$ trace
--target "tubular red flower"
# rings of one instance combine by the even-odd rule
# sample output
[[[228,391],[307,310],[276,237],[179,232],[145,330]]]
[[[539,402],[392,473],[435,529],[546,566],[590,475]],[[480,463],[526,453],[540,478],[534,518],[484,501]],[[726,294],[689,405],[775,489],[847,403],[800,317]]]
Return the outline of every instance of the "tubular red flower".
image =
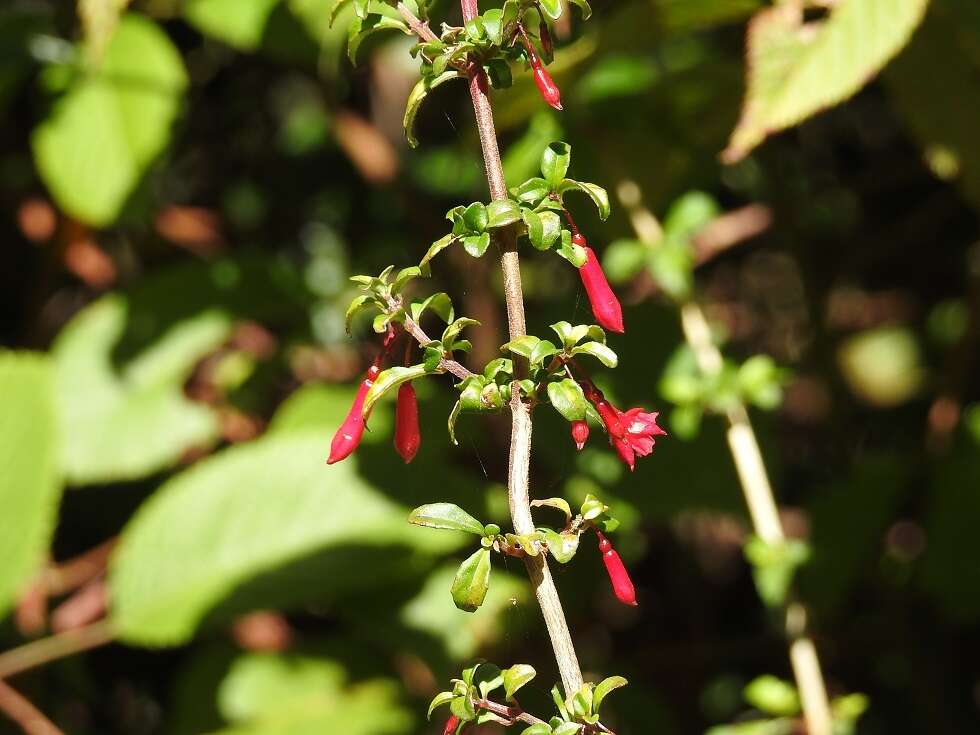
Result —
[[[535,83],[542,97],[550,106],[559,111],[563,109],[560,98],[560,91],[528,40],[525,37],[524,44],[529,64],[532,69]]]
[[[332,464],[347,458],[358,446],[362,438],[365,425],[365,418],[362,414],[365,396],[380,373],[380,366],[372,365],[368,370],[365,378],[360,385],[354,401],[346,418],[332,439],[330,455],[327,460],[327,465]]]
[[[666,432],[656,424],[659,412],[646,412],[641,406],[623,412],[604,399],[604,395],[589,382],[582,381],[584,395],[594,406],[602,419],[607,431],[611,444],[632,472],[635,468],[636,456],[648,456],[653,450],[656,436],[665,436]]]
[[[418,413],[417,398],[412,384],[408,382],[401,385],[397,394],[396,411],[396,426],[394,438],[395,447],[407,465],[413,460],[419,448],[421,441]]]
[[[572,237],[572,243],[586,249],[586,262],[578,269],[581,279],[591,304],[594,315],[598,323],[607,330],[619,333],[624,333],[624,327],[621,304],[609,284],[594,252],[588,245],[586,238],[579,233],[575,233]]]
[[[599,549],[616,597],[623,603],[632,606],[637,606],[635,588],[621,559],[608,540],[600,531],[596,530],[599,544]]]
[[[582,450],[589,436],[590,430],[587,421],[583,420],[579,420],[571,422],[571,434],[578,451]]]
[[[444,728],[444,735],[455,735],[458,726],[460,721],[456,715],[451,715],[447,721]]]

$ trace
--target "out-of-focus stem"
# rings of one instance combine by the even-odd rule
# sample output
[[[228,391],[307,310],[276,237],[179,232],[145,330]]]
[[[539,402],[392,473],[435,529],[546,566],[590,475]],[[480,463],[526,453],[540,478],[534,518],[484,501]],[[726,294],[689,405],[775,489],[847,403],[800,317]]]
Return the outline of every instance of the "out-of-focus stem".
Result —
[[[728,428],[727,439],[746,501],[756,535],[770,545],[785,541],[785,534],[759,445],[744,404],[739,403],[727,412]],[[793,601],[786,606],[785,630],[790,640],[789,656],[800,695],[808,735],[832,735],[832,718],[824,679],[816,649],[806,632],[806,609],[801,603]],[[701,306],[692,300],[680,305],[681,323],[685,339],[693,352],[699,368],[707,376],[716,376],[723,367],[723,357],[712,339],[709,325]],[[654,215],[642,205],[637,187],[632,182],[620,187],[620,197],[629,212],[632,224],[640,239],[652,247],[656,246],[663,233]]]

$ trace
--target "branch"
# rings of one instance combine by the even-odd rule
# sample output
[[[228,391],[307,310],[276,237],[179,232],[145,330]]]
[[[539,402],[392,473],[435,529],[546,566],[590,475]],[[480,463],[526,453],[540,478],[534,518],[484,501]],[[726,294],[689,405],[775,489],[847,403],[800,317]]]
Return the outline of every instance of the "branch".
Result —
[[[25,697],[4,682],[0,680],[0,710],[21,728],[26,735],[65,735],[62,731],[58,728]]]
[[[512,722],[523,722],[530,725],[537,724],[547,724],[544,720],[540,719],[535,716],[523,711],[520,707],[501,704],[485,699],[476,702],[476,706],[481,709],[484,709]]]
[[[475,374],[460,363],[454,360],[444,358],[440,360],[438,368],[455,376],[461,380],[465,380]],[[415,321],[405,313],[404,320],[404,329],[409,334],[423,347],[433,341]],[[390,308],[395,309],[402,307],[398,300],[392,299],[388,302]]]
[[[111,642],[114,637],[114,632],[108,622],[104,620],[88,626],[37,640],[7,651],[0,654],[0,680],[5,679],[29,669],[73,654],[92,649]]]
[[[770,545],[784,542],[785,534],[759,445],[744,404],[738,401],[727,413],[729,426],[727,437],[756,535]],[[831,735],[832,719],[823,675],[814,644],[806,634],[806,609],[800,602],[791,602],[786,609],[786,631],[791,641],[789,654],[800,696],[809,735]],[[693,300],[679,306],[684,336],[694,355],[700,370],[707,376],[717,376],[723,367],[723,357],[713,340],[703,309]],[[628,210],[635,230],[640,238],[653,248],[659,243],[659,223],[640,201],[638,188],[620,187],[620,196]]]

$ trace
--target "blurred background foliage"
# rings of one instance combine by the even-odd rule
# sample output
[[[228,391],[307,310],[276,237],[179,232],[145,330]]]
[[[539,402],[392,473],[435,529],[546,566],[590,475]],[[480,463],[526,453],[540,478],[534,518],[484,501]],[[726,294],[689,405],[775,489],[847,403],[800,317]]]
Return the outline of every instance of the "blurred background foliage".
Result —
[[[15,677],[13,683],[67,733],[337,733],[383,735],[436,732],[423,718],[425,702],[473,656],[534,664],[540,675],[521,701],[545,706],[547,681],[556,679],[550,649],[520,564],[502,561],[485,607],[470,615],[453,608],[447,590],[465,539],[410,527],[404,519],[415,504],[445,499],[506,527],[506,418],[465,417],[452,448],[443,429],[453,393],[433,379],[420,385],[423,449],[407,470],[391,447],[392,405],[381,403],[358,455],[327,470],[321,462],[374,347],[367,322],[344,334],[350,274],[415,263],[444,231],[446,209],[487,195],[466,91],[449,84],[430,97],[417,122],[421,148],[408,150],[401,129],[402,106],[418,75],[406,36],[381,36],[364,43],[356,69],[346,60],[344,21],[328,29],[329,0],[132,0],[103,1],[7,0],[0,9],[0,226],[4,243],[0,281],[0,432],[0,640],[4,649],[108,617],[119,642]],[[593,21],[560,23],[554,72],[566,102],[563,115],[544,108],[526,74],[493,97],[509,183],[534,175],[543,145],[560,137],[574,145],[574,175],[610,187],[634,180],[658,217],[683,193],[697,189],[759,226],[697,269],[697,290],[737,360],[762,352],[789,369],[780,407],[755,416],[789,532],[813,546],[799,577],[832,693],[865,692],[872,702],[858,732],[974,733],[980,726],[980,550],[974,529],[980,516],[980,226],[980,8],[974,0],[934,0],[907,48],[851,100],[772,138],[730,166],[719,159],[743,113],[746,27],[763,0],[595,0]],[[630,475],[599,440],[577,455],[561,419],[539,411],[531,487],[535,496],[600,494],[623,522],[618,547],[634,572],[642,604],[637,610],[616,606],[590,548],[556,572],[584,669],[592,679],[617,672],[630,678],[609,719],[620,733],[694,733],[747,715],[742,688],[763,673],[789,679],[785,648],[756,592],[742,549],[748,526],[720,420],[672,413],[674,435]],[[576,218],[602,252],[626,302],[627,337],[614,340],[621,368],[601,375],[602,387],[619,402],[671,408],[681,337],[676,314],[629,259],[633,232],[621,208],[603,225],[584,206]],[[881,63],[865,55],[904,44],[919,18],[911,18],[877,46],[856,25],[829,40],[834,83],[805,44],[791,50],[812,95],[768,97],[744,114],[767,130],[786,126],[857,91]],[[434,268],[436,283],[485,326],[473,332],[473,365],[483,365],[506,339],[495,263],[452,251]],[[530,329],[590,319],[573,271],[561,260],[528,253],[524,263]],[[437,1],[432,16],[457,18],[458,8]],[[902,2],[914,16],[926,2]]]

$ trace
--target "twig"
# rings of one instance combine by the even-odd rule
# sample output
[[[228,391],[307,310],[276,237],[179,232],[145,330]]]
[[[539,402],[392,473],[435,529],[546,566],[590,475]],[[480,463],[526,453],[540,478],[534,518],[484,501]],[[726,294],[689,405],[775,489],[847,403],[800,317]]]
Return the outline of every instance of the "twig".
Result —
[[[0,654],[0,679],[5,679],[29,669],[73,654],[92,649],[111,642],[115,635],[108,621],[104,620],[91,625],[37,640],[7,651]]]
[[[523,722],[527,724],[546,724],[544,720],[540,719],[535,716],[523,711],[521,708],[497,703],[486,699],[483,699],[476,702],[476,707],[491,712],[512,722]]]
[[[65,594],[82,586],[104,571],[109,557],[118,541],[117,537],[113,537],[80,555],[65,562],[50,566],[43,574],[43,582],[48,593],[55,596]]]
[[[441,358],[438,368],[455,376],[461,380],[474,376],[474,373],[458,362],[447,358]],[[404,329],[409,334],[423,347],[433,341],[418,324],[406,313],[404,317]],[[388,304],[393,309],[398,309],[401,305],[399,301],[393,299]]]
[[[28,700],[21,694],[4,682],[0,680],[0,710],[21,728],[26,735],[64,735],[62,731],[49,720]]]
[[[785,534],[760,449],[745,406],[739,402],[726,415],[729,425],[727,437],[756,535],[770,545],[784,542]],[[832,719],[823,675],[814,644],[806,634],[806,609],[800,602],[791,602],[786,609],[786,631],[791,641],[789,655],[800,694],[808,735],[831,735]],[[695,301],[688,301],[680,306],[682,329],[701,371],[707,376],[717,376],[724,365],[722,355],[713,341],[703,309]],[[655,247],[661,235],[659,224],[650,212],[640,203],[639,196],[630,196],[633,192],[627,188],[627,196],[622,198],[629,212],[633,226],[641,240]]]
[[[560,675],[566,692],[576,692],[582,685],[583,681],[577,657],[559,597],[546,560],[543,555],[525,558],[525,564],[548,630]],[[508,477],[509,503],[513,526],[517,534],[533,533],[535,528],[530,510],[529,478],[532,426],[530,407],[521,400],[519,391],[515,386],[511,398],[512,426]],[[490,194],[493,200],[507,199],[507,191],[488,92],[487,78],[482,69],[478,68],[470,75],[469,89],[480,139]],[[526,335],[526,328],[522,282],[514,228],[503,228],[496,237],[502,253],[501,260],[510,341]],[[464,21],[473,20],[479,13],[478,0],[460,0]]]

